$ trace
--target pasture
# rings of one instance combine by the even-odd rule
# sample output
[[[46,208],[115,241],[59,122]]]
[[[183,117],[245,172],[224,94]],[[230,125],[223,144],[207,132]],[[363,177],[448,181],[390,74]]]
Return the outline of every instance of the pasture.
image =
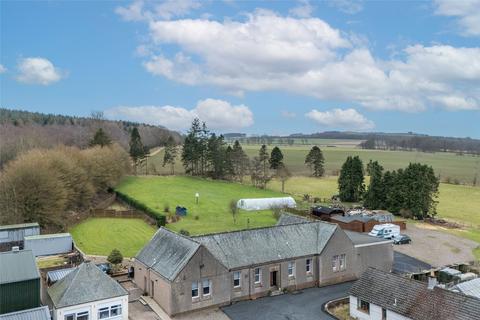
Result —
[[[127,218],[90,218],[72,227],[69,231],[71,233],[76,244],[85,254],[108,256],[112,250],[116,248],[122,253],[124,257],[134,257],[137,253],[151,238],[157,229],[149,225],[141,219]]]
[[[271,190],[263,190],[247,185],[182,176],[154,177],[155,176],[137,177],[126,177],[117,187],[117,190],[144,203],[152,209],[165,215],[164,209],[167,205],[174,214],[176,206],[186,207],[188,212],[186,216],[174,223],[167,224],[167,228],[176,231],[185,230],[193,235],[210,233],[274,225],[276,221],[270,210],[249,212],[241,210],[237,215],[235,223],[229,208],[230,201],[246,198],[279,197],[282,193]],[[198,205],[196,204],[195,195],[198,191],[200,196]]]

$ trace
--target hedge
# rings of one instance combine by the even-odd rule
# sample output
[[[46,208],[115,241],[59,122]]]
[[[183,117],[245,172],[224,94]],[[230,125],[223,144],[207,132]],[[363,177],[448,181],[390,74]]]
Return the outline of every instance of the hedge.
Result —
[[[166,216],[159,212],[149,207],[142,202],[116,190],[115,189],[116,196],[123,201],[129,205],[145,213],[156,220],[157,224],[157,226],[165,226],[166,222]]]

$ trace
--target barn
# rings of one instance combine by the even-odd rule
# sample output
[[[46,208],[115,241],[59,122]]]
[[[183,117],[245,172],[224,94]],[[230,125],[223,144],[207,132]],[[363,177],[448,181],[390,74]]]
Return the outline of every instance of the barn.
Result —
[[[52,234],[38,235],[25,237],[24,242],[24,248],[27,250],[31,250],[35,256],[40,256],[53,255],[67,253],[71,252],[73,243],[72,236],[68,233],[62,233],[58,234]]]

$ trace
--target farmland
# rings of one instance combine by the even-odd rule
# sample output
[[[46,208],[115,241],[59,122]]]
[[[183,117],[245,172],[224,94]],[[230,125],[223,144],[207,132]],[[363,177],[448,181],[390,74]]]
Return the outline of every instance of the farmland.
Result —
[[[247,185],[218,181],[211,181],[203,179],[181,176],[157,177],[128,177],[122,181],[116,189],[121,192],[140,201],[159,213],[164,214],[164,209],[167,205],[170,211],[174,212],[177,205],[187,207],[187,215],[177,222],[166,225],[174,231],[186,230],[192,234],[201,234],[242,229],[249,227],[258,227],[272,225],[276,222],[270,210],[248,212],[241,210],[237,215],[235,223],[229,208],[230,200],[236,200],[243,198],[277,197],[283,195],[279,192],[270,190],[261,190]],[[194,201],[197,191],[200,195],[198,204]]]

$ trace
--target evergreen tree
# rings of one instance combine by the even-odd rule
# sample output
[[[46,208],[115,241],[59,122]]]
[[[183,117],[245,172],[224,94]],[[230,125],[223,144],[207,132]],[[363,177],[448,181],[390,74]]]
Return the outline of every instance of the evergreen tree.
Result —
[[[134,127],[131,133],[130,146],[130,155],[134,163],[135,167],[135,172],[141,159],[145,158],[145,149],[143,144],[137,127]]]
[[[112,143],[110,138],[102,128],[99,128],[95,133],[93,139],[90,141],[89,145],[93,147],[93,146],[97,146],[97,145],[102,147],[110,145]]]
[[[225,173],[226,159],[226,148],[223,135],[217,137],[214,133],[210,135],[207,144],[207,150],[206,163],[205,167],[208,168],[208,173],[215,179],[220,179],[224,178]]]
[[[372,162],[371,159],[367,166],[367,172],[370,177],[370,182],[368,190],[365,194],[364,201],[364,207],[371,209],[385,209],[385,188],[383,178],[383,167],[376,161]]]
[[[270,165],[270,169],[276,170],[283,166],[283,159],[284,157],[282,152],[278,146],[275,146],[272,150],[269,161]]]
[[[309,166],[312,171],[312,175],[315,177],[320,177],[324,175],[324,158],[323,154],[321,150],[318,146],[313,146],[307,155],[305,159],[305,164]]]
[[[360,201],[362,197],[364,192],[364,181],[363,166],[362,162],[358,156],[353,157],[349,156],[346,160],[341,169],[340,175],[338,181],[339,189],[339,193],[341,201],[351,202],[355,202]]]
[[[200,146],[203,142],[200,141],[200,137],[202,129],[199,119],[195,118],[192,122],[191,128],[188,131],[184,141],[181,158],[182,158],[183,165],[187,174],[196,175],[200,174],[200,163],[203,156],[204,151],[202,146]]]
[[[259,152],[258,160],[261,164],[263,168],[263,176],[261,180],[265,182],[263,186],[263,188],[266,188],[266,183],[271,179],[267,179],[268,175],[269,177],[268,168],[269,156],[266,145],[264,144],[263,144],[260,149]]]
[[[243,181],[244,176],[247,174],[249,165],[249,159],[247,155],[242,148],[242,147],[237,139],[234,143],[232,150],[231,159],[233,168],[234,176],[237,180],[242,181]]]
[[[171,166],[171,172],[172,176],[174,174],[174,170],[177,154],[177,147],[175,141],[172,136],[169,136],[166,143],[165,148],[164,158],[163,161],[163,166],[167,165],[167,164]]]
[[[230,145],[228,146],[227,147],[225,153],[225,174],[228,179],[233,179],[235,176],[234,157],[234,153],[233,149]]]

